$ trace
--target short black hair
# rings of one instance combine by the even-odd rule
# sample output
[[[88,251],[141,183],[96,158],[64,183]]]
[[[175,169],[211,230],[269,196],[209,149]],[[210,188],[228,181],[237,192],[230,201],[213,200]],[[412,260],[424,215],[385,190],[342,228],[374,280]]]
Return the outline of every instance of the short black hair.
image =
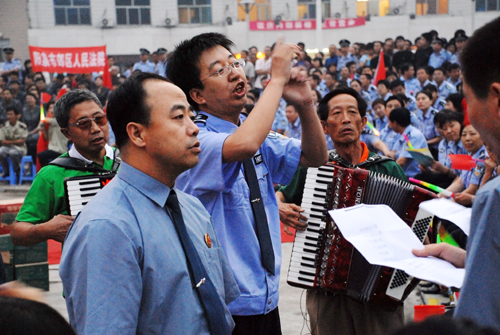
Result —
[[[404,82],[399,79],[395,79],[397,80],[393,80],[390,84],[390,90],[394,90],[396,87],[400,86],[405,87]]]
[[[478,98],[483,99],[487,97],[492,83],[500,83],[500,67],[497,63],[492,65],[492,60],[497,60],[496,63],[500,58],[500,49],[497,42],[500,41],[500,16],[481,28],[476,30],[465,46],[461,53],[460,58],[464,80],[470,87],[473,92]],[[497,44],[494,47],[491,43]]]
[[[429,68],[428,66],[421,66],[417,68],[416,71],[417,72],[422,69],[424,69],[427,74],[430,75]]]
[[[74,106],[87,101],[94,101],[101,109],[102,106],[99,100],[95,94],[88,90],[76,89],[65,93],[62,97],[58,99],[54,106],[54,114],[58,123],[61,128],[67,128],[68,126],[70,112]]]
[[[204,89],[204,85],[200,80],[200,75],[201,71],[198,64],[202,53],[220,45],[232,53],[231,49],[235,47],[234,43],[223,34],[211,32],[198,35],[189,40],[186,40],[177,45],[169,61],[166,72],[168,78],[176,85],[180,87],[187,97],[188,102],[192,105],[195,110],[199,110],[199,105],[191,98],[189,92],[194,88]]]
[[[403,100],[399,97],[397,96],[399,95],[393,95],[389,97],[385,102],[384,106],[387,107],[388,102],[393,100],[397,100],[403,108],[405,105],[405,104]]]
[[[367,79],[368,80],[372,81],[370,80],[372,80],[372,76],[371,75],[366,73],[363,73],[359,76],[362,77],[360,76],[365,76]]]
[[[351,62],[346,63],[346,67],[349,69],[354,63],[355,66],[356,62],[352,61],[349,61]]]
[[[461,68],[459,64],[455,63],[452,63],[449,68],[449,71],[459,69]]]
[[[451,93],[453,94],[449,94],[448,97],[445,98],[445,101],[448,101],[452,103],[454,107],[459,113],[463,113],[464,111],[462,104],[464,98],[463,94],[459,93]]]
[[[435,86],[437,85],[431,84],[430,83],[426,85],[423,88],[423,90],[427,90],[428,91],[437,93],[438,91],[437,87]]]
[[[35,81],[35,83],[39,81],[44,81],[42,82],[46,83],[45,79],[42,75],[41,77],[37,77]]]
[[[410,67],[414,67],[414,65],[410,63],[404,63],[400,66],[400,70],[402,74],[410,69]]]
[[[325,121],[328,119],[329,112],[329,108],[328,104],[331,99],[338,95],[345,94],[350,95],[356,99],[358,106],[358,110],[362,118],[366,115],[367,104],[363,97],[355,90],[352,88],[343,86],[339,86],[324,96],[319,103],[318,108],[318,113],[320,120]]]
[[[373,109],[377,104],[382,104],[385,108],[385,103],[384,99],[380,98],[378,98],[374,100],[373,101],[371,105]]]
[[[389,81],[386,80],[386,79],[382,79],[377,82],[377,86],[382,85],[383,85],[387,88],[389,88],[390,84]]]
[[[53,308],[43,303],[31,300],[14,297],[0,296],[0,323],[2,326],[2,333],[7,335],[16,334],[42,334],[65,335],[71,335],[75,333],[69,323]]]
[[[19,115],[20,113],[20,111],[16,108],[13,106],[8,106],[7,108],[6,106],[5,113],[6,115],[9,111],[13,111],[15,115]]]
[[[127,143],[129,139],[126,127],[131,122],[138,123],[147,126],[150,124],[150,108],[146,102],[147,94],[144,88],[144,83],[148,80],[155,80],[169,82],[166,78],[152,73],[139,72],[133,74],[123,83],[110,94],[107,106],[107,112],[108,118],[116,138],[116,147],[121,148]]]
[[[456,122],[460,123],[461,127],[463,127],[464,115],[461,113],[456,112],[448,109],[444,109],[435,114],[434,119],[434,124],[438,125],[441,128],[443,128],[444,124],[448,122],[456,121]]]
[[[424,94],[431,100],[433,99],[432,94],[432,92],[428,90],[424,90],[426,89],[423,90],[418,92],[415,96],[415,98],[417,98],[419,94]]]
[[[389,115],[389,120],[396,123],[402,127],[406,127],[405,128],[411,124],[411,115],[408,109],[403,107],[399,107],[392,110]]]

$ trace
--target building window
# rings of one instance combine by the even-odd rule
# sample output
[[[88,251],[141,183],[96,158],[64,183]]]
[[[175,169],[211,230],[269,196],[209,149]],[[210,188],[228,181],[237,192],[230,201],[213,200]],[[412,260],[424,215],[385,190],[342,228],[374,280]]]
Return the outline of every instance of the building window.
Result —
[[[117,25],[151,25],[150,4],[150,0],[115,0],[117,19]]]
[[[254,4],[251,7],[249,14],[249,21],[265,21],[272,20],[271,13],[271,7],[270,0],[255,0]],[[246,21],[246,14],[243,5],[238,5],[238,21]],[[238,4],[242,1],[238,0]]]
[[[90,0],[54,0],[55,20],[56,25],[91,25],[90,8]]]
[[[390,13],[390,0],[357,0],[356,5],[356,12],[358,17],[365,17],[369,15],[372,16],[384,16]]]
[[[476,0],[476,11],[478,12],[491,11],[495,11],[500,10],[500,0]]]
[[[211,0],[178,0],[179,23],[184,24],[212,24]]]
[[[441,14],[447,14],[448,12],[448,0],[417,0],[416,3],[416,14],[418,15]]]
[[[316,19],[316,0],[298,0],[298,19]],[[330,0],[321,0],[322,6],[322,17],[323,19],[331,17]]]

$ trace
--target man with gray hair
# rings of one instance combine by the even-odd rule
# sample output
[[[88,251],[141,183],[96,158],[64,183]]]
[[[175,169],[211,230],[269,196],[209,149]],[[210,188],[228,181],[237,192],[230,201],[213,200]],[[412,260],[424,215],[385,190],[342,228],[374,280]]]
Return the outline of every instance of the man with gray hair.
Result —
[[[101,173],[106,173],[117,170],[119,163],[119,159],[115,157],[115,151],[107,144],[108,136],[108,127],[107,118],[97,97],[91,92],[87,90],[74,90],[67,93],[58,100],[54,106],[54,113],[62,132],[69,141],[73,142],[71,149],[43,168],[38,173],[11,228],[11,238],[15,245],[31,246],[50,239],[63,242],[67,232],[74,218],[69,215],[69,209],[64,190],[64,179],[68,177],[84,176]]]

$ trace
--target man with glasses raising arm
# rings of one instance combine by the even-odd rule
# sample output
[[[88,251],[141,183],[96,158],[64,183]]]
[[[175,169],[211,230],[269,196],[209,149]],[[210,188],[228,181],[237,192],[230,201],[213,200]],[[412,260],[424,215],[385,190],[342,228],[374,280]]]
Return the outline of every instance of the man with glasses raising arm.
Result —
[[[199,113],[194,121],[200,129],[198,137],[201,147],[198,165],[177,177],[176,185],[179,189],[198,198],[212,216],[215,229],[241,292],[241,296],[228,305],[236,325],[232,334],[281,335],[278,307],[278,292],[281,258],[281,248],[279,214],[273,183],[288,183],[299,164],[303,166],[319,166],[327,161],[327,151],[319,120],[316,114],[306,73],[298,68],[290,68],[293,55],[301,50],[295,45],[277,42],[272,55],[271,78],[255,107],[243,123],[240,119],[240,112],[246,103],[246,80],[242,61],[237,60],[231,50],[233,43],[221,34],[209,33],[199,35],[178,45],[167,69],[167,77],[184,91],[190,104]],[[282,95],[288,104],[293,104],[300,116],[303,142],[270,132]]]
[[[58,100],[54,106],[54,113],[62,132],[73,144],[70,150],[39,171],[11,228],[11,237],[14,245],[31,246],[50,239],[63,242],[74,217],[70,216],[64,188],[64,179],[68,177],[84,176],[116,170],[119,164],[119,158],[115,158],[115,151],[107,144],[108,138],[108,129],[107,118],[97,97],[88,90],[75,90],[67,93]]]

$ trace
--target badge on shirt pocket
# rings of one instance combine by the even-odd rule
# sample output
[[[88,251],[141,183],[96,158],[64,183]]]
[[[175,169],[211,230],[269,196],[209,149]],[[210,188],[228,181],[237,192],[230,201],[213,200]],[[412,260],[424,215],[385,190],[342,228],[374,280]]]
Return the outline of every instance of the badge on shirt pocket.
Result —
[[[260,164],[264,161],[263,160],[262,154],[257,154],[259,155],[255,155],[253,158],[255,166],[256,165]]]

